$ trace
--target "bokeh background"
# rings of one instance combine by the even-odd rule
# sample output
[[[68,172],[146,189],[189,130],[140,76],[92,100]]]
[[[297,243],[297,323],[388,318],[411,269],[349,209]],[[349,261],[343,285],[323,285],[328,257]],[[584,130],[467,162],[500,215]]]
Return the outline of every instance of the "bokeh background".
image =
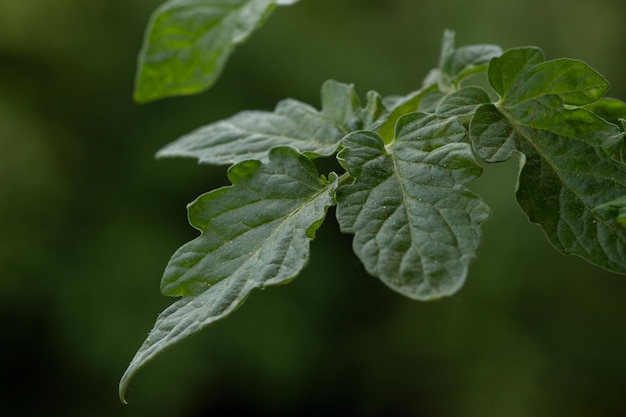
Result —
[[[456,296],[434,303],[419,303],[400,297],[366,274],[350,250],[351,237],[338,234],[332,211],[313,245],[311,265],[292,284],[254,294],[238,312],[152,362],[131,384],[126,407],[117,398],[117,382],[160,311],[173,301],[159,294],[159,278],[173,250],[197,234],[187,223],[185,205],[204,192],[226,183],[225,171],[186,160],[154,160],[155,150],[194,128],[245,109],[272,109],[277,101],[288,96],[319,106],[319,87],[326,78],[355,83],[362,95],[371,88],[385,95],[406,93],[418,87],[427,70],[436,64],[443,29],[456,29],[458,44],[496,43],[506,48],[527,45],[542,46],[548,58],[569,57],[585,60],[611,80],[610,95],[626,99],[626,3],[622,0],[436,0],[307,0],[275,12],[266,25],[235,53],[217,86],[202,95],[164,100],[141,106],[131,102],[136,57],[150,13],[162,2],[155,0],[3,0],[0,5],[0,414],[4,416],[152,416],[268,416],[307,415],[464,417],[623,416],[626,386],[626,277],[610,274],[553,250],[537,227],[528,223],[513,199],[517,162],[485,167],[485,175],[472,186],[490,203],[494,214],[484,227],[484,243],[464,287]]]

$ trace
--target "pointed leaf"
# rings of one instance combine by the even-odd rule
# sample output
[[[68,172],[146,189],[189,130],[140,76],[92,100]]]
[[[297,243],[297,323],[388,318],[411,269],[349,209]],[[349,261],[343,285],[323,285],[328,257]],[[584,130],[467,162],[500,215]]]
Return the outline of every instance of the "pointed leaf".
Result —
[[[470,137],[478,156],[489,162],[498,162],[508,159],[514,151],[523,153],[522,166],[518,182],[517,200],[531,221],[540,225],[553,245],[564,253],[577,255],[590,262],[615,272],[626,273],[626,230],[618,225],[615,218],[595,209],[599,205],[626,195],[626,165],[614,160],[611,154],[620,133],[618,127],[582,107],[597,101],[608,87],[604,78],[585,64],[579,61],[565,59],[543,62],[543,55],[535,47],[508,51],[492,61],[489,70],[489,77],[495,90],[502,96],[498,105],[486,104],[477,110],[470,124]]]
[[[358,123],[360,108],[352,86],[330,80],[322,86],[322,112],[306,104],[290,99],[280,102],[274,112],[256,111],[245,111],[227,119],[204,126],[178,139],[165,147],[157,153],[157,157],[191,157],[198,158],[199,162],[211,164],[230,164],[250,159],[267,160],[267,151],[276,146],[291,146],[310,156],[329,156],[335,152],[341,139],[351,128],[353,124]]]
[[[378,129],[386,119],[388,111],[383,102],[383,100],[377,92],[373,91],[369,91],[367,94],[367,100],[366,105],[362,110],[361,108],[360,117],[361,129],[370,130]]]
[[[321,90],[322,104],[322,114],[326,119],[334,121],[343,131],[348,132],[359,128],[360,122],[359,114],[361,109],[359,99],[354,89],[353,85],[341,83],[331,80],[324,83]]]
[[[253,289],[287,283],[299,273],[309,260],[309,246],[329,207],[333,205],[337,178],[332,174],[330,184],[319,177],[312,161],[290,147],[272,148],[267,165],[257,161],[246,161],[232,167],[228,172],[233,185],[210,192],[198,198],[189,208],[190,223],[202,232],[199,237],[181,247],[173,256],[165,271],[162,283],[163,294],[183,297],[160,314],[154,327],[130,364],[120,383],[120,395],[122,399],[131,378],[148,362],[160,353],[229,314],[239,307]]]
[[[399,119],[394,141],[386,147],[378,134],[368,131],[359,131],[349,135],[342,141],[345,148],[339,155],[355,179],[353,184],[339,187],[337,217],[342,231],[354,234],[353,248],[369,273],[380,278],[389,287],[411,298],[423,300],[434,299],[453,294],[464,282],[470,261],[474,258],[481,239],[480,223],[488,217],[489,209],[483,201],[463,185],[479,176],[482,170],[474,159],[469,144],[461,142],[467,134],[456,118],[441,119],[422,113],[411,113]]]
[[[148,26],[143,46],[140,53],[135,92],[135,99],[139,102],[145,102],[173,95],[192,94],[202,91],[213,85],[221,73],[228,58],[236,46],[246,40],[252,32],[262,25],[278,2],[274,0],[169,0],[154,12]],[[296,2],[282,0],[278,4],[287,5]]]

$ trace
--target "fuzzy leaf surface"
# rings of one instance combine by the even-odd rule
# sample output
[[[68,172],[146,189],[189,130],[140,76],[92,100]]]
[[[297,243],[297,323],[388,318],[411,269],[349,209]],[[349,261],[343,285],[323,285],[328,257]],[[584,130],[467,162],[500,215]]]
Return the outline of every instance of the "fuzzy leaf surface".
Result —
[[[468,45],[457,47],[455,44],[455,32],[446,29],[443,37],[439,66],[439,71],[443,78],[454,84],[458,84],[460,80],[477,71],[484,71],[486,66],[492,58],[499,56],[503,51],[499,46],[491,44],[480,44]]]
[[[309,246],[329,207],[333,205],[337,179],[335,174],[330,176],[330,182],[320,178],[311,160],[290,147],[273,148],[266,164],[256,161],[246,161],[233,166],[229,171],[229,177],[233,185],[215,190],[201,196],[189,206],[189,222],[201,232],[200,236],[184,245],[174,254],[165,270],[161,286],[164,295],[183,297],[159,314],[154,327],[128,367],[120,383],[120,395],[122,399],[131,378],[148,362],[160,353],[236,310],[244,301],[252,290],[290,282],[309,261]]]
[[[361,126],[361,110],[357,96],[352,85],[345,84],[330,80],[322,85],[322,110],[320,111],[307,104],[291,99],[281,101],[273,112],[257,111],[245,111],[227,119],[210,124],[181,137],[158,152],[157,157],[193,157],[204,163],[221,165],[234,163],[250,159],[267,160],[268,151],[275,146],[291,146],[310,156],[329,156],[335,152],[343,135]]]
[[[542,52],[536,48],[512,49],[493,61],[488,72],[491,84],[501,97],[499,103],[482,105],[476,112],[470,124],[470,138],[478,155],[487,162],[506,161],[514,151],[523,154],[516,195],[519,203],[531,221],[540,225],[553,245],[564,253],[577,255],[590,262],[615,272],[626,273],[626,230],[618,224],[616,218],[601,210],[593,210],[598,206],[626,195],[626,165],[613,159],[608,151],[615,146],[620,133],[617,125],[608,122],[585,108],[601,98],[608,87],[605,79],[583,62],[567,59],[544,61]]]
[[[376,132],[358,131],[347,136],[343,142],[345,149],[338,155],[355,180],[352,184],[341,186],[338,191],[337,219],[343,232],[354,234],[353,248],[369,273],[380,278],[387,286],[410,298],[422,300],[434,299],[453,294],[464,282],[469,264],[474,257],[481,240],[480,224],[489,216],[489,209],[482,199],[463,185],[481,175],[481,168],[474,159],[469,144],[462,142],[467,132],[456,118],[442,119],[422,113],[411,113],[399,119],[394,140],[387,146]]]
[[[169,0],[156,10],[150,19],[139,59],[135,90],[135,101],[145,102],[173,95],[195,94],[206,89],[213,85],[221,73],[228,58],[236,46],[244,41],[259,27],[263,24],[276,5],[289,5],[297,1],[255,0]]]
[[[438,117],[464,117],[473,115],[478,107],[479,107],[483,104],[490,102],[490,98],[487,92],[481,88],[476,86],[468,86],[454,92],[446,96],[438,105],[435,111]]]

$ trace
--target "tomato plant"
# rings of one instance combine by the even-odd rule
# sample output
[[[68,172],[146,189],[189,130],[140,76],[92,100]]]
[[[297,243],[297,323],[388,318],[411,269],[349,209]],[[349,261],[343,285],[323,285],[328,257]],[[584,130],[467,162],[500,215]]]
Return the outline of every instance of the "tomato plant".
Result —
[[[482,198],[465,186],[480,176],[484,166],[517,157],[521,162],[515,197],[530,221],[539,225],[555,248],[616,273],[626,274],[626,172],[624,142],[626,123],[626,102],[605,96],[609,82],[583,61],[565,58],[547,60],[539,47],[503,49],[491,43],[456,47],[454,32],[445,31],[438,65],[426,76],[420,88],[403,96],[383,97],[372,90],[361,99],[353,85],[331,80],[321,86],[321,110],[291,98],[280,102],[273,111],[245,111],[186,134],[158,152],[158,157],[192,157],[202,163],[227,166],[231,185],[203,194],[188,206],[189,221],[201,234],[177,250],[166,268],[161,284],[163,294],[180,298],[162,312],[119,383],[122,401],[130,379],[159,353],[235,311],[254,289],[284,284],[294,279],[309,262],[309,247],[329,208],[335,206],[340,231],[353,235],[353,250],[369,273],[403,296],[418,300],[432,300],[455,294],[462,286],[482,240],[481,225],[491,213]],[[214,84],[232,50],[264,22],[276,6],[292,4],[296,1],[254,0],[170,0],[154,13],[140,57],[135,99],[143,102],[174,95],[198,93]],[[336,157],[341,172],[318,172],[316,159]]]

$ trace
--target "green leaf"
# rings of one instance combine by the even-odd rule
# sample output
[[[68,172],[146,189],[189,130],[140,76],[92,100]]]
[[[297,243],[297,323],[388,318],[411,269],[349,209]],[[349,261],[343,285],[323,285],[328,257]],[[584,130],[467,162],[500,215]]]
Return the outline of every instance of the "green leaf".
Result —
[[[445,30],[443,38],[439,63],[439,67],[430,74],[427,78],[428,82],[437,82],[442,90],[448,90],[455,87],[465,78],[472,74],[486,70],[486,66],[492,58],[499,56],[503,52],[499,46],[490,44],[481,44],[469,45],[458,47],[455,46],[455,33],[449,30]]]
[[[395,125],[400,117],[408,113],[418,111],[430,112],[434,110],[441,99],[448,93],[455,91],[462,80],[472,74],[485,71],[488,63],[492,58],[500,55],[502,51],[498,45],[483,44],[455,47],[455,32],[446,29],[443,38],[439,63],[439,67],[432,70],[424,80],[422,88],[398,99],[394,99],[393,105],[389,106],[389,114],[377,131],[383,139],[386,145],[394,139]]]
[[[486,103],[490,103],[490,98],[487,92],[481,88],[476,86],[471,86],[463,88],[448,95],[440,102],[435,111],[438,117],[464,117],[473,115],[478,107]]]
[[[252,290],[288,283],[305,267],[309,259],[309,246],[329,207],[333,205],[337,179],[336,175],[331,175],[330,183],[320,178],[311,160],[289,147],[272,148],[267,165],[257,161],[246,161],[233,166],[228,173],[233,185],[212,191],[200,197],[189,206],[189,222],[202,233],[199,237],[184,245],[174,254],[165,271],[162,283],[163,294],[183,297],[160,314],[154,327],[130,364],[120,382],[120,397],[124,400],[124,394],[131,379],[144,365],[160,353],[231,313],[241,305]]]
[[[608,88],[608,83],[604,77],[592,69],[585,62],[565,58],[536,64],[526,68],[523,72],[519,73],[514,83],[505,93],[502,97],[505,105],[510,106],[517,105],[523,102],[533,101],[546,96],[555,96],[560,98],[563,104],[578,106],[589,104],[601,98]],[[489,70],[490,78],[494,72]],[[507,60],[503,58],[502,61],[506,64]],[[502,69],[506,73],[509,69]]]
[[[394,98],[393,103],[389,107],[388,115],[377,130],[378,134],[383,138],[385,144],[389,143],[394,139],[395,127],[399,118],[408,113],[414,112],[419,110],[423,99],[439,92],[436,84],[432,84],[413,92],[404,97]]]
[[[503,52],[499,46],[490,44],[477,44],[458,47],[454,47],[454,35],[445,34],[444,39],[444,43],[440,60],[440,69],[441,73],[446,75],[454,84],[458,84],[459,81],[471,74],[486,69],[485,65],[493,58],[498,56]]]
[[[490,84],[501,97],[504,97],[506,92],[511,89],[514,84],[518,81],[518,77],[528,68],[540,63],[544,61],[544,56],[541,49],[534,47],[528,47],[524,48],[516,48],[508,50],[504,55],[498,59],[493,59],[489,65],[488,75]]]
[[[249,159],[267,160],[267,151],[276,146],[291,146],[312,157],[332,155],[336,150],[342,137],[361,123],[359,116],[361,111],[357,97],[352,86],[330,80],[322,86],[322,112],[306,104],[290,99],[280,102],[274,112],[256,111],[245,111],[227,119],[204,126],[166,146],[157,153],[157,157],[195,157],[202,163],[217,164],[230,164]]]
[[[626,226],[626,196],[623,196],[604,204],[595,207],[595,210],[602,211],[607,211],[611,216],[615,217],[616,221],[623,226]]]
[[[173,95],[195,94],[212,86],[219,77],[228,58],[236,46],[246,40],[252,32],[262,25],[276,5],[289,5],[297,1],[255,0],[169,0],[156,10],[150,19],[139,59],[134,97],[137,102],[145,102]]]
[[[337,219],[343,232],[354,234],[353,248],[369,273],[380,278],[386,285],[410,298],[428,300],[450,295],[457,291],[464,282],[469,264],[476,254],[481,238],[480,224],[489,216],[489,209],[480,197],[470,191],[463,185],[479,176],[482,168],[475,161],[468,143],[460,142],[466,138],[466,131],[456,118],[442,119],[422,113],[411,113],[401,118],[398,122],[394,141],[386,146],[379,134],[369,131],[358,131],[347,136],[343,141],[344,148],[338,156],[355,179],[354,183],[340,187],[338,191]]]
[[[581,61],[562,59],[545,62],[541,51],[535,48],[523,48],[507,51],[499,58],[495,58],[489,68],[489,78],[493,87],[501,96],[500,103],[483,105],[476,112],[470,124],[470,137],[477,154],[488,163],[507,160],[514,151],[523,154],[516,195],[519,203],[531,221],[540,225],[553,245],[563,253],[577,255],[590,262],[615,272],[626,273],[626,258],[625,254],[626,230],[618,225],[615,219],[593,208],[626,194],[626,165],[614,160],[608,150],[614,148],[619,128],[580,106],[586,106],[601,98],[608,86],[603,77]]]

